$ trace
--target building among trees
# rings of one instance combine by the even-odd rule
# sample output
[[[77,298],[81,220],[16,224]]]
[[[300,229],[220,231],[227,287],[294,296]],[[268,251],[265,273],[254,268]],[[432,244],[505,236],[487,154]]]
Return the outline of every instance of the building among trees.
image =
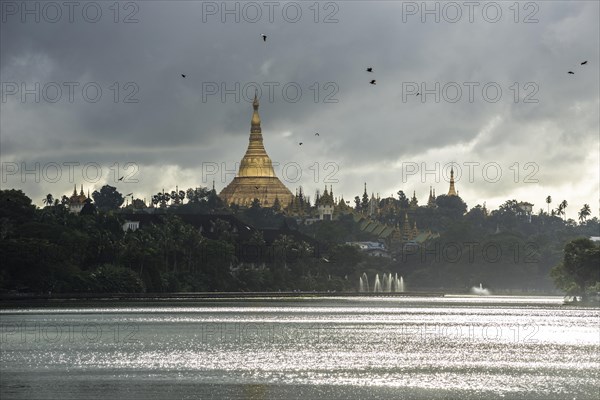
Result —
[[[73,193],[69,199],[68,206],[70,212],[75,214],[79,214],[85,205],[88,198],[84,193],[83,189],[83,185],[81,185],[81,190],[79,194],[77,194],[76,185],[74,185],[74,189]]]

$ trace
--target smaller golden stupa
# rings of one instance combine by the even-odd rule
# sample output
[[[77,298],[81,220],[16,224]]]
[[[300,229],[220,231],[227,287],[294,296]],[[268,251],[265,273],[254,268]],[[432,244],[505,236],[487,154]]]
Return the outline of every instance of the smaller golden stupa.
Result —
[[[455,189],[455,185],[454,176],[453,167],[451,167],[451,172],[450,185],[449,189],[448,196],[457,196],[457,193]]]

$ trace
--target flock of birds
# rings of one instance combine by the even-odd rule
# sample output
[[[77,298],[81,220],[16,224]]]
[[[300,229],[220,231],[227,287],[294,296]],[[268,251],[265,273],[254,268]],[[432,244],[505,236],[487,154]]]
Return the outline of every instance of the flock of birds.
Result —
[[[588,62],[587,60],[580,63],[581,67],[582,66],[587,64]],[[568,71],[568,74],[574,74],[576,73],[572,71]]]
[[[375,72],[373,67],[366,67],[366,72],[371,73]],[[267,39],[267,35],[263,33],[261,37],[264,43]],[[376,85],[376,79],[371,79],[368,84],[375,85]],[[586,65],[589,62],[587,60],[585,61],[580,62],[580,66]],[[181,77],[186,79],[187,75],[182,73]],[[576,73],[572,71],[568,71],[568,74],[574,74]],[[315,136],[320,136],[319,132],[315,133]],[[299,142],[298,145],[301,146],[303,145],[303,142]],[[420,94],[418,91],[415,95],[415,96],[419,96]]]
[[[373,73],[373,67],[368,67],[366,70],[367,72],[372,73]],[[376,80],[374,79],[369,82],[372,85],[376,85]]]

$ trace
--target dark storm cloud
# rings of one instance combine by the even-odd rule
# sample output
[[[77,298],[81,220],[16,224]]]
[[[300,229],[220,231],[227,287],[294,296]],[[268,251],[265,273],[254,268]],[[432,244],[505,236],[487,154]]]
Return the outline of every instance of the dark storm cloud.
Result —
[[[309,3],[301,3],[303,14],[299,21],[291,24],[276,10],[272,24],[265,15],[258,23],[234,22],[231,15],[224,24],[220,15],[204,15],[208,2],[137,2],[136,23],[121,23],[128,10],[122,9],[116,24],[107,3],[101,3],[104,17],[96,24],[80,19],[50,23],[23,22],[9,15],[1,27],[1,82],[27,83],[78,82],[73,103],[66,101],[33,103],[30,95],[24,105],[17,94],[2,104],[2,162],[96,162],[107,168],[114,163],[136,162],[145,178],[137,186],[139,192],[153,193],[166,185],[194,185],[209,182],[201,175],[203,162],[235,164],[246,148],[252,104],[242,95],[238,102],[234,95],[207,94],[207,84],[232,89],[238,83],[251,97],[253,81],[262,88],[261,111],[266,149],[276,162],[294,161],[303,167],[302,180],[284,182],[291,188],[301,184],[309,191],[323,186],[324,164],[331,161],[338,166],[336,192],[350,199],[361,192],[363,181],[369,181],[369,190],[387,195],[401,189],[427,194],[431,183],[442,193],[447,190],[447,182],[418,179],[402,180],[402,163],[498,162],[507,175],[513,162],[539,164],[537,188],[505,179],[498,182],[461,182],[461,192],[470,205],[523,192],[523,196],[541,196],[550,187],[595,181],[594,176],[579,173],[592,165],[598,142],[598,2],[534,2],[538,10],[521,8],[517,24],[508,3],[498,3],[504,15],[498,23],[487,22],[478,7],[471,23],[465,15],[455,23],[433,21],[434,16],[406,15],[407,2],[335,2],[336,8],[321,6],[317,24]],[[414,83],[427,89],[451,84],[437,103],[432,96],[406,95],[407,86]],[[53,184],[17,184],[38,196],[46,192],[70,190],[70,181]],[[95,103],[84,100],[80,88],[93,81],[104,91],[101,100]],[[482,87],[490,82],[501,88],[502,96],[496,103],[483,98]],[[296,103],[285,99],[281,87],[291,83],[302,88],[302,95]],[[454,86],[463,90],[459,101],[451,102]],[[469,102],[467,82],[478,83]],[[533,10],[537,23],[522,23]],[[267,83],[277,82],[270,102]],[[307,168],[319,162],[320,177]],[[592,204],[597,197],[597,185],[592,198],[577,197]],[[587,69],[578,65],[584,58],[591,61]],[[527,94],[538,103],[522,103]],[[514,101],[515,83],[519,90],[519,102]],[[322,23],[328,15],[338,23]],[[367,66],[375,67],[373,75],[364,71]],[[220,189],[228,179],[216,179]],[[565,71],[576,68],[576,74],[570,77]],[[377,79],[377,85],[368,85],[369,79]],[[115,81],[119,90],[115,103]],[[269,36],[264,43],[259,34]],[[316,140],[316,131],[324,133]]]

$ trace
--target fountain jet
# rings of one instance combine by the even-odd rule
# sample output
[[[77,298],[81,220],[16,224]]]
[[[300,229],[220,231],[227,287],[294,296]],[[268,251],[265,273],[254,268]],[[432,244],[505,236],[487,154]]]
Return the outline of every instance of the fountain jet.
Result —
[[[482,283],[480,283],[479,287],[474,286],[471,288],[471,292],[477,295],[482,296],[486,296],[491,294],[492,293],[488,290],[490,289],[483,288]]]

